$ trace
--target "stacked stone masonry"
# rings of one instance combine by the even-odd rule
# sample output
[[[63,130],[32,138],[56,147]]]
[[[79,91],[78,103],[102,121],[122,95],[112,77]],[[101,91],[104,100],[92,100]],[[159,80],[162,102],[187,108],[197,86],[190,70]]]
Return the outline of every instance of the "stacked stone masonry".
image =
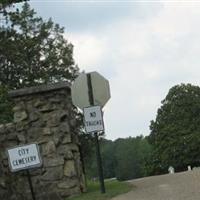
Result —
[[[35,194],[37,200],[60,200],[80,193],[85,190],[85,183],[79,148],[78,134],[76,126],[76,122],[70,94],[70,88],[68,84],[64,82],[61,83],[53,84],[12,91],[10,92],[10,96],[14,99],[15,105],[13,109],[14,113],[14,122],[8,124],[0,125],[0,200],[23,200],[31,199],[30,189],[25,171],[11,173],[9,168],[7,150],[9,148],[25,144],[38,143],[43,163],[41,168],[30,170],[31,177],[33,184]]]

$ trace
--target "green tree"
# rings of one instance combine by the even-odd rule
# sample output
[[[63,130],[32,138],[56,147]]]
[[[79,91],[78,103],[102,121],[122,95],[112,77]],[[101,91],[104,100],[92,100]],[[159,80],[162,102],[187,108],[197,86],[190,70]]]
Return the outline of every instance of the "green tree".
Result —
[[[151,154],[152,148],[150,144],[148,143],[147,139],[142,136],[138,136],[134,138],[131,137],[123,139],[118,139],[114,141],[107,140],[102,138],[100,141],[102,159],[104,174],[104,178],[110,178],[115,177],[119,180],[125,180],[142,177],[149,174],[148,168],[146,161],[148,161]],[[87,174],[89,178],[98,177],[96,162],[96,157],[94,144],[90,151],[93,153],[87,156],[86,168]]]
[[[0,83],[3,85],[7,85],[11,88],[17,88],[35,85],[43,83],[52,82],[63,80],[71,82],[75,78],[78,68],[74,66],[73,53],[73,46],[63,37],[64,29],[57,24],[54,24],[50,18],[46,23],[41,17],[37,17],[35,11],[31,9],[28,3],[25,3],[21,11],[11,12],[8,16],[9,23],[5,31],[1,30],[0,49]]]
[[[115,147],[115,143],[113,141],[104,139],[101,139],[101,152],[103,164],[104,177],[107,178],[111,178],[116,177],[116,168],[115,170],[116,164]]]
[[[72,82],[76,76],[79,69],[74,63],[73,56],[73,45],[64,38],[64,28],[61,28],[58,24],[54,24],[51,19],[45,21],[40,17],[36,16],[36,12],[30,8],[29,4],[25,3],[21,10],[17,9],[13,12],[7,12],[7,23],[1,26],[0,27],[0,84],[4,89],[14,89],[28,86],[32,86],[44,83],[62,81]],[[5,101],[0,103],[6,104],[7,100],[4,97]],[[9,116],[4,119],[10,119]],[[4,112],[0,114],[4,116]],[[1,124],[4,120],[0,120]],[[9,112],[5,112],[9,115]],[[2,96],[5,92],[1,94]]]
[[[10,101],[9,97],[7,95],[7,88],[5,87],[0,86],[0,121],[1,123],[5,123],[12,120],[12,115],[11,117],[12,109],[12,101]]]
[[[149,145],[145,138],[142,137],[144,136],[138,136],[135,138],[131,138],[131,137],[124,139],[118,139],[115,143],[115,147],[116,163],[117,161],[116,168],[116,175],[119,180],[124,180],[137,178],[142,177],[145,175],[145,159],[146,161],[148,155]]]
[[[110,178],[115,177],[115,161],[114,142],[101,138],[99,142],[100,143],[100,147],[102,160],[103,169],[105,178]],[[98,177],[97,162],[96,154],[95,139],[93,136],[89,135],[89,136],[86,141],[85,139],[86,135],[85,134],[82,136],[84,140],[82,144],[83,144],[83,148],[85,153],[86,175],[90,178]]]
[[[25,1],[28,1],[26,0],[0,0],[0,24],[5,23],[3,22],[7,21],[7,16],[8,12],[7,10],[8,8],[11,9],[9,8],[14,7],[15,4],[18,3]]]
[[[0,4],[5,5],[9,5],[14,3],[18,3],[23,1],[27,1],[25,0],[0,0]]]
[[[155,121],[151,121],[150,130],[151,128],[151,133],[149,137],[149,142],[153,145],[154,149],[153,160],[152,166],[154,166],[153,172],[167,172],[167,170],[170,165],[174,167],[179,171],[186,169],[187,165],[199,165],[200,163],[199,149],[200,141],[199,132],[200,134],[200,89],[198,86],[194,86],[190,84],[180,84],[182,85],[177,85],[171,88],[165,99],[162,102],[162,106],[158,109],[157,114]]]

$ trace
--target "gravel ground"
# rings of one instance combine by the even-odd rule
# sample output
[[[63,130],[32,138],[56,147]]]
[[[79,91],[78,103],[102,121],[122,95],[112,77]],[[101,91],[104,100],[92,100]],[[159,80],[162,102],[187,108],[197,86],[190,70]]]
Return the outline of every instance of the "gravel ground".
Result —
[[[112,199],[113,200],[200,200],[200,171],[199,169],[195,171],[194,171],[178,173],[174,174],[170,174],[158,176],[149,177],[140,179],[137,179],[129,181],[133,186],[133,190],[128,193],[118,196]]]

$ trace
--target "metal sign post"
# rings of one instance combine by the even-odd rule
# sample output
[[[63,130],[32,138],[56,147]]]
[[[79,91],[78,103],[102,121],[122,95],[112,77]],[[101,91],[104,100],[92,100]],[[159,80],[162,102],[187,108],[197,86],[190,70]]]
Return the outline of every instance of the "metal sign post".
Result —
[[[103,172],[102,161],[100,152],[100,148],[98,136],[98,135],[97,131],[95,134],[94,132],[95,138],[96,152],[97,162],[99,177],[100,186],[101,190],[101,193],[105,193],[106,192],[105,189],[104,179]]]
[[[29,171],[30,170],[26,170],[29,184],[31,192],[32,198],[34,200],[36,200],[35,195],[33,188],[31,177]]]
[[[106,192],[105,189],[104,179],[103,172],[102,162],[101,158],[99,142],[98,137],[98,133],[96,132],[94,133],[95,137],[96,153],[97,158],[97,162],[99,177],[101,192],[101,193],[105,193]],[[89,101],[91,105],[95,105],[94,104],[93,89],[92,88],[91,75],[89,74],[87,74],[87,79],[88,89],[89,97]]]
[[[80,74],[75,80],[71,88],[72,100],[73,104],[83,110],[84,114],[86,132],[89,133],[94,133],[96,150],[97,162],[99,175],[99,179],[102,193],[105,193],[105,187],[104,182],[102,162],[100,152],[98,133],[104,131],[103,120],[101,108],[103,108],[107,102],[110,98],[110,92],[109,81],[100,74],[97,72],[91,72],[86,74],[84,73]]]
[[[33,192],[33,187],[30,174],[29,171],[29,169],[31,169],[39,167],[42,165],[41,156],[40,158],[39,148],[37,144],[26,144],[28,145],[18,146],[7,150],[8,154],[9,162],[9,164],[11,172],[15,172],[23,170],[26,170],[28,180],[31,192],[32,198],[33,200],[37,200],[35,198],[34,190]]]

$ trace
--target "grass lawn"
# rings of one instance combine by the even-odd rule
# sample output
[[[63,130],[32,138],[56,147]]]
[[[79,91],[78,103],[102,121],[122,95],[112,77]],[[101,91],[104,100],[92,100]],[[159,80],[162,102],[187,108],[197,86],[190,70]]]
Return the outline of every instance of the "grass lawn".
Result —
[[[116,180],[111,180],[113,181],[105,181],[106,194],[101,194],[99,186],[99,182],[89,182],[88,185],[88,190],[87,192],[82,194],[79,196],[70,198],[69,200],[108,200],[115,196],[119,195],[120,194],[125,193],[131,190],[132,188],[132,186],[126,182],[120,182]]]

